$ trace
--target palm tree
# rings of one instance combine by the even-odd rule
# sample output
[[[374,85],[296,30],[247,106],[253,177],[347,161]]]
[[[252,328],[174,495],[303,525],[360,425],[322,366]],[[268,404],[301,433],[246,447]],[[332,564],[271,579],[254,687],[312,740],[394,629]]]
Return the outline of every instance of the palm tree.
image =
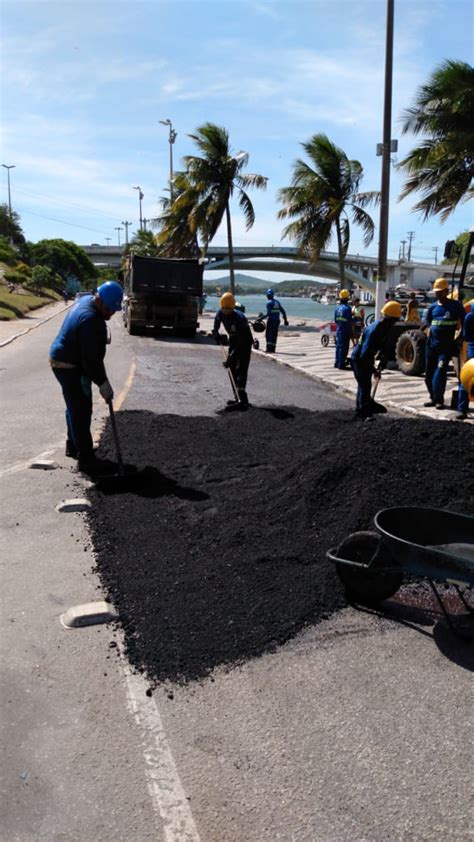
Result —
[[[354,224],[361,226],[364,233],[363,241],[365,246],[369,245],[374,235],[374,222],[364,208],[380,198],[378,192],[358,192],[364,169],[358,161],[348,159],[344,151],[331,142],[325,134],[317,134],[301,145],[309,158],[309,163],[301,159],[295,160],[291,186],[281,189],[277,195],[283,206],[278,215],[278,219],[293,219],[283,231],[283,238],[288,237],[296,242],[302,254],[314,265],[319,258],[321,251],[328,246],[335,228],[338,247],[340,282],[344,285],[344,259],[349,246],[350,234],[349,211]]]
[[[198,233],[195,227],[190,225],[190,215],[197,201],[198,197],[187,178],[186,173],[175,171],[173,179],[173,201],[167,197],[161,199],[162,214],[157,218],[152,220],[152,226],[158,229],[156,236],[156,241],[159,253],[162,257],[178,257],[189,258],[198,257],[200,253],[198,241]]]
[[[129,242],[124,246],[122,259],[125,261],[127,256],[130,252],[142,257],[154,257],[158,256],[158,249],[155,237],[151,231],[142,230],[138,230]]]
[[[434,70],[427,83],[419,88],[413,106],[403,113],[402,131],[426,135],[420,145],[414,148],[398,166],[407,176],[399,201],[414,192],[420,192],[422,197],[413,209],[422,213],[424,219],[439,213],[443,222],[460,202],[466,201],[473,196],[472,181],[474,173],[474,68],[465,62],[447,60]]]
[[[249,156],[246,152],[232,153],[227,130],[212,123],[206,123],[196,129],[195,133],[190,135],[203,157],[191,155],[185,157],[186,177],[190,186],[176,202],[184,207],[188,201],[192,208],[188,216],[188,223],[191,230],[201,234],[204,254],[217,231],[225,213],[226,219],[229,255],[230,291],[235,292],[234,269],[234,260],[230,206],[234,191],[238,194],[239,204],[244,213],[247,231],[251,228],[255,220],[254,209],[246,190],[252,188],[266,189],[267,177],[255,174],[241,174],[248,162]]]

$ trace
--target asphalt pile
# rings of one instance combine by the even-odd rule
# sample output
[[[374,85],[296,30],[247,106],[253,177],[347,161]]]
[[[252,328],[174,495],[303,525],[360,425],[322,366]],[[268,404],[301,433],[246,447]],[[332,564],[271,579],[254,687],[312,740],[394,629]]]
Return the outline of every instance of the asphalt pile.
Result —
[[[350,412],[314,412],[292,407],[281,409],[269,407],[211,417],[180,417],[140,411],[119,413],[123,454],[146,478],[141,489],[112,493],[93,488],[88,492],[93,504],[89,521],[101,581],[108,597],[119,610],[129,661],[153,683],[168,681],[186,682],[206,677],[218,666],[230,666],[275,649],[305,627],[327,617],[345,605],[344,594],[325,552],[353,531],[373,528],[373,517],[379,509],[394,505],[428,505],[472,514],[474,463],[471,432],[466,426],[384,416],[371,423],[353,422]],[[110,430],[105,430],[99,456],[111,458],[114,452]]]

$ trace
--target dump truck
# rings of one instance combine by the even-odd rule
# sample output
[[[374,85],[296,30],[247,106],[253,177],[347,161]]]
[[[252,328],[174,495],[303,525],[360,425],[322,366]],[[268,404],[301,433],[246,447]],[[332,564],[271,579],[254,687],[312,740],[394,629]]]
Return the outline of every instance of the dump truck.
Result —
[[[203,266],[198,259],[164,258],[141,257],[131,253],[128,257],[124,272],[124,288],[123,317],[126,328],[130,334],[137,334],[149,328],[171,328],[177,336],[193,338],[198,327],[199,302],[203,292]]]

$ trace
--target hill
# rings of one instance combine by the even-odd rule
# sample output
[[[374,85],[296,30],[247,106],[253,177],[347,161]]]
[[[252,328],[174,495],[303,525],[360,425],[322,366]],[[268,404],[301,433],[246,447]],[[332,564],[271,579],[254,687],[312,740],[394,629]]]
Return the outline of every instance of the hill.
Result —
[[[258,278],[241,273],[235,273],[235,285],[243,290],[251,290],[257,292],[264,292],[269,286],[269,282]],[[217,287],[224,289],[229,287],[229,277],[228,275],[216,278],[212,277],[211,272],[209,277],[204,278],[204,286],[206,290],[214,289]]]

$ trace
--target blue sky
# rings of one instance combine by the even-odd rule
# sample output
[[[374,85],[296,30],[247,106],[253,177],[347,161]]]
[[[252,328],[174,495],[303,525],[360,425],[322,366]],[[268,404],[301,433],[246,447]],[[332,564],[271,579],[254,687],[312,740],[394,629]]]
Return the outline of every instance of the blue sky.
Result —
[[[385,0],[219,0],[142,0],[115,2],[2,0],[2,163],[16,165],[11,172],[12,203],[30,240],[60,236],[80,244],[118,242],[115,227],[130,219],[132,232],[138,228],[138,184],[144,192],[143,215],[148,219],[159,214],[159,197],[165,195],[169,169],[168,133],[158,120],[170,118],[178,134],[174,147],[175,168],[194,147],[187,135],[207,120],[227,127],[233,148],[250,153],[248,169],[269,178],[267,192],[252,192],[257,221],[248,234],[236,203],[233,209],[235,245],[279,245],[283,226],[276,218],[278,189],[290,183],[292,162],[303,153],[299,143],[322,131],[365,167],[363,189],[380,189],[380,159],[375,156],[375,146],[382,138],[383,78],[385,39]],[[395,0],[394,88],[392,137],[399,138],[399,160],[411,147],[414,139],[400,134],[399,115],[411,103],[416,90],[443,58],[454,58],[472,62],[472,0]],[[413,256],[433,263],[435,245],[442,251],[445,241],[473,224],[472,204],[461,206],[443,226],[437,219],[424,224],[411,210],[412,201],[397,202],[401,178],[392,168],[389,257],[398,257],[400,241],[414,230]],[[352,229],[350,253],[365,251],[358,230]],[[6,169],[1,169],[1,201],[7,201]],[[377,236],[366,253],[377,255]],[[216,235],[215,244],[226,242],[223,229]]]

